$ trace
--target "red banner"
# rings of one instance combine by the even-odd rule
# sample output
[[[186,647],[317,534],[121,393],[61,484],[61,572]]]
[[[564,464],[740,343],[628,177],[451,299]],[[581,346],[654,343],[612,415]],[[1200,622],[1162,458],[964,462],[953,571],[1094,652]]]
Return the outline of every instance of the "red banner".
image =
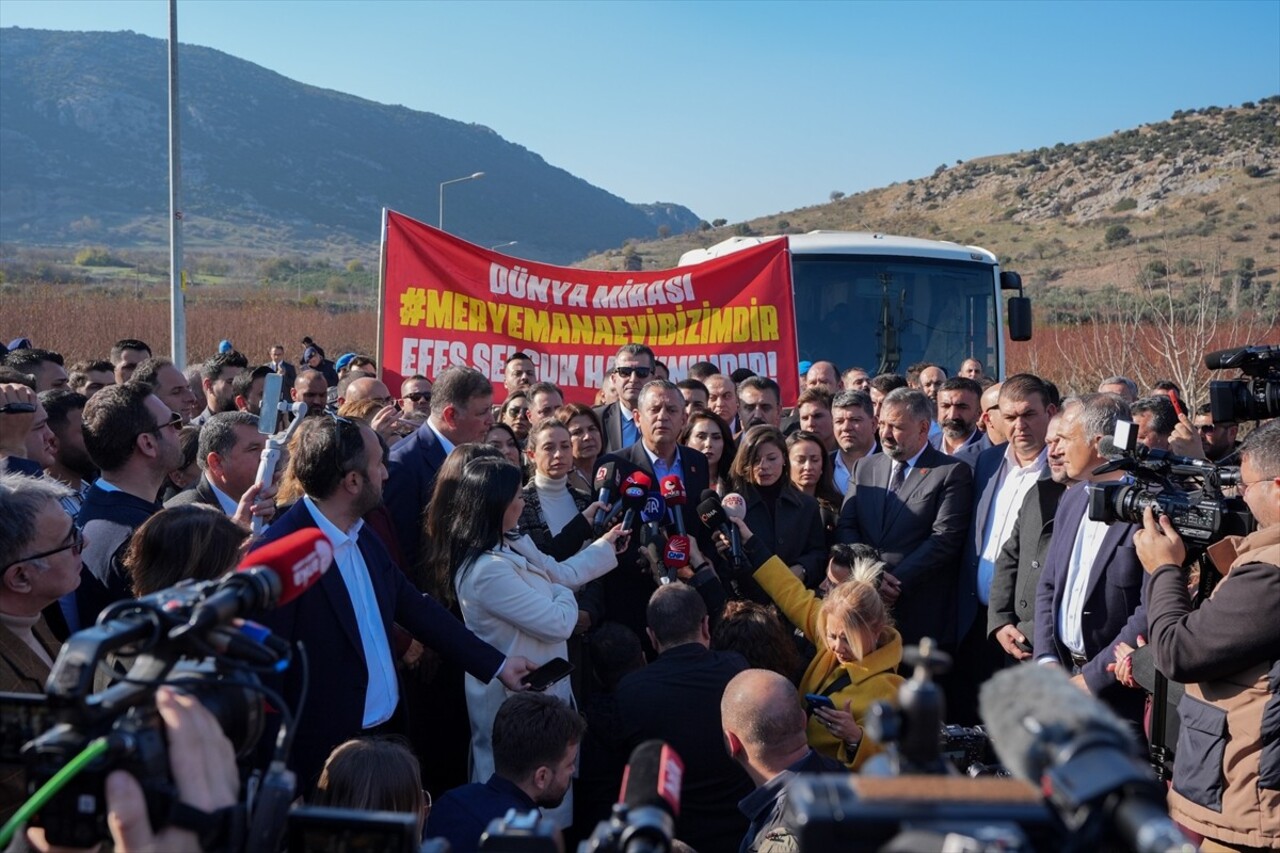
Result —
[[[539,380],[558,384],[568,401],[591,403],[608,374],[618,348],[627,343],[645,343],[669,368],[672,382],[686,378],[688,366],[702,360],[717,363],[725,375],[743,366],[780,382],[784,403],[798,394],[797,354],[786,239],[773,240],[702,264],[662,271],[610,272],[561,267],[507,257],[388,210],[382,291],[381,360],[388,385],[396,392],[403,377],[417,373],[433,378],[451,364],[469,364],[494,381],[497,400],[506,396],[501,386],[506,358],[519,351],[532,356]]]

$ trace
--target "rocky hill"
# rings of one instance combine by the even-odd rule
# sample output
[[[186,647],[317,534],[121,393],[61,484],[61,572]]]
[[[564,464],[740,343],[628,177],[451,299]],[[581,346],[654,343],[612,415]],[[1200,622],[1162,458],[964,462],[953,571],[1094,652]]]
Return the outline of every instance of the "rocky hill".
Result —
[[[209,48],[183,46],[180,54],[185,240],[193,249],[376,258],[380,211],[383,206],[435,223],[439,182],[483,170],[485,178],[454,190],[445,201],[448,230],[484,246],[517,240],[520,257],[566,262],[634,238],[681,232],[698,224],[698,216],[676,204],[633,205],[554,166],[488,128],[300,84],[261,67]],[[130,33],[73,33],[7,28],[0,30],[0,241],[20,245],[103,245],[114,248],[161,248],[167,244],[167,47],[164,41]]]
[[[669,237],[665,239],[631,243],[581,261],[580,266],[607,269],[667,268],[676,264],[681,253],[721,241],[732,235],[799,233],[817,229],[882,232],[980,245],[997,253],[1005,267],[1019,270],[1033,295],[1038,292],[1051,303],[1113,286],[1126,287],[1139,275],[1159,273],[1215,283],[1232,276],[1273,295],[1270,304],[1280,312],[1277,268],[1280,264],[1280,95],[1238,105],[1178,111],[1169,120],[1121,131],[1104,138],[937,166],[932,174],[887,187],[849,195],[834,191],[828,203]]]

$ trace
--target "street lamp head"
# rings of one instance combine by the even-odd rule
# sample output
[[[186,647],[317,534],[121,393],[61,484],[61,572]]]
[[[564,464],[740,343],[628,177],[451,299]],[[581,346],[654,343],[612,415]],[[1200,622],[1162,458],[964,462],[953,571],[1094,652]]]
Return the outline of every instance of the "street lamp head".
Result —
[[[472,179],[478,179],[484,177],[485,173],[482,171],[478,171],[469,176]]]

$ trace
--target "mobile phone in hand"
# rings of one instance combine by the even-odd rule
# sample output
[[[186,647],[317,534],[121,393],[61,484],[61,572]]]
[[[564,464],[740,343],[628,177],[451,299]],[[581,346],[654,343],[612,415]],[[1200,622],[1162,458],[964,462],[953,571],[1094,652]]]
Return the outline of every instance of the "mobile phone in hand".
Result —
[[[555,658],[526,675],[522,680],[531,690],[540,692],[545,690],[550,686],[568,676],[574,669],[573,665],[563,658]]]
[[[812,714],[819,708],[834,709],[834,704],[831,698],[827,696],[818,694],[805,694],[805,699],[808,709],[808,713]]]

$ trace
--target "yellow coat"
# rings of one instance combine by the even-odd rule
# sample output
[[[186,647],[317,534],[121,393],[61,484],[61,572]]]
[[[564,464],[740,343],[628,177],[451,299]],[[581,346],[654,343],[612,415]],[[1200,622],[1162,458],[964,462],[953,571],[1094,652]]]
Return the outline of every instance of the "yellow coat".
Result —
[[[884,700],[896,705],[898,690],[904,679],[894,671],[902,660],[902,638],[895,629],[891,640],[878,648],[860,661],[842,664],[827,645],[820,614],[822,601],[798,579],[780,559],[771,556],[753,575],[754,580],[766,591],[786,616],[817,647],[817,652],[805,672],[800,685],[800,694],[820,693],[843,673],[847,673],[852,683],[829,695],[837,709],[844,710],[846,702],[851,702],[851,712],[856,722],[862,727],[868,709],[873,702]],[[838,761],[855,770],[883,748],[865,736],[855,755],[849,757],[844,743],[822,725],[815,715],[811,715],[807,729],[808,742],[813,749]]]

